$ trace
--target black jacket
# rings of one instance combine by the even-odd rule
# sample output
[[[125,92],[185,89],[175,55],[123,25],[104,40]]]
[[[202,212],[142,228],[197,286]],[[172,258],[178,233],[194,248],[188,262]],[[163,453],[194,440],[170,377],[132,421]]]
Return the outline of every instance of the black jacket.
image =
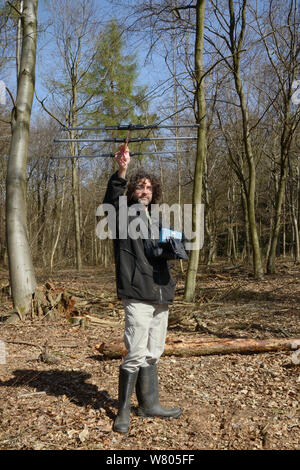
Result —
[[[175,287],[175,282],[170,273],[168,260],[155,260],[149,259],[145,256],[144,245],[144,240],[141,238],[134,239],[129,237],[123,239],[118,237],[114,241],[114,249],[116,273],[117,294],[119,299],[128,298],[151,302],[157,304],[169,304],[173,302]],[[117,217],[117,228],[119,221],[118,215],[119,203],[119,197],[123,195],[126,188],[127,180],[119,177],[117,172],[110,177],[103,203],[109,203],[115,206]],[[128,216],[128,225],[132,222],[135,216]]]

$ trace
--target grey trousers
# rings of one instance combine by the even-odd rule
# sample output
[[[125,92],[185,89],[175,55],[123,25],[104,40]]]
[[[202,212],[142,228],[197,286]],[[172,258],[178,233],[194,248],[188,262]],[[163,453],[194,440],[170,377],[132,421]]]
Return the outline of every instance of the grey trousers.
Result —
[[[157,363],[164,350],[168,321],[168,305],[159,305],[132,299],[123,299],[125,311],[125,321],[124,342],[127,349],[128,353],[123,360],[121,367],[131,372],[135,372],[138,368]]]

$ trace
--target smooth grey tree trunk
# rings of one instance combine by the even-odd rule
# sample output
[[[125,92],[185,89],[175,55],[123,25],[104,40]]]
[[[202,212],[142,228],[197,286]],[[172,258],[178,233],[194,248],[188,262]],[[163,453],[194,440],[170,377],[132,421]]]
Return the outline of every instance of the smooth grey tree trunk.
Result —
[[[206,107],[203,74],[203,54],[204,32],[205,0],[197,0],[196,9],[196,28],[195,51],[195,67],[196,89],[197,115],[197,122],[201,125],[198,127],[197,142],[197,152],[194,176],[194,180],[192,202],[193,206],[192,217],[192,229],[194,233],[200,233],[200,226],[201,220],[199,212],[197,210],[197,205],[201,204],[202,198],[203,167],[206,153]],[[190,252],[184,296],[184,300],[190,302],[194,300],[197,273],[199,262],[199,249],[195,249]]]
[[[10,280],[14,307],[21,316],[27,313],[31,310],[32,297],[36,288],[36,282],[28,238],[26,212],[26,170],[28,151],[30,121],[35,81],[36,44],[37,40],[37,14],[38,0],[24,0],[23,5],[22,28],[22,45],[20,69],[16,103],[12,113],[12,135],[7,168],[6,187],[6,231]]]

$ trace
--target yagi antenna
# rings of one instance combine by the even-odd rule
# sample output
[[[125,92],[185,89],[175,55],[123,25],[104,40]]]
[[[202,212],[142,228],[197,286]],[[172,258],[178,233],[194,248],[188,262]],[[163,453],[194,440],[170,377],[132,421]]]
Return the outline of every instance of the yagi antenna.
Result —
[[[54,142],[106,142],[123,143],[127,140],[123,138],[114,138],[106,139],[96,138],[92,139],[88,138],[74,138],[66,139],[68,138],[63,138],[61,139],[54,139]],[[160,141],[179,140],[192,140],[194,141],[198,139],[195,137],[178,137],[174,136],[176,137],[165,137],[143,138],[134,138],[130,139],[131,144],[132,143],[137,142]]]
[[[129,131],[138,130],[164,129],[190,128],[196,128],[200,126],[200,124],[173,125],[163,125],[155,124],[151,125],[133,124],[127,124],[123,125],[106,125],[95,127],[74,127],[70,128],[64,127],[63,131],[97,131],[102,130],[100,131],[119,130],[131,130]]]
[[[87,158],[91,159],[96,158],[112,158],[116,155],[113,153],[109,153],[105,154],[101,154],[97,155],[98,154],[92,155],[82,155],[70,156],[72,155],[64,156],[52,156],[51,159],[68,159]],[[156,151],[150,152],[136,152],[130,153],[130,156],[153,155],[153,154],[157,155],[168,154],[188,153],[191,151],[187,150],[184,150],[186,151],[164,151],[154,152]]]
[[[113,125],[109,126],[107,125],[95,127],[75,127],[70,128],[64,127],[63,131],[96,131],[127,130],[127,134],[126,138],[64,138],[54,139],[55,143],[74,142],[80,143],[89,142],[94,143],[98,142],[115,143],[123,143],[128,144],[130,140],[131,143],[162,141],[196,141],[198,137],[183,136],[161,137],[150,137],[130,138],[131,131],[134,131],[156,129],[166,129],[189,128],[196,128],[200,126],[200,124],[170,125],[165,125],[153,124],[149,125],[137,124],[128,124],[124,125]],[[51,157],[54,158],[97,158],[97,155],[88,155],[84,156],[71,156]],[[102,154],[98,157],[111,157],[115,154]],[[148,153],[145,152],[143,153],[134,153],[131,155],[144,155]],[[158,154],[158,152],[149,152],[148,154]],[[159,152],[162,153],[171,153],[169,152]],[[180,152],[171,152],[174,153],[182,153]]]

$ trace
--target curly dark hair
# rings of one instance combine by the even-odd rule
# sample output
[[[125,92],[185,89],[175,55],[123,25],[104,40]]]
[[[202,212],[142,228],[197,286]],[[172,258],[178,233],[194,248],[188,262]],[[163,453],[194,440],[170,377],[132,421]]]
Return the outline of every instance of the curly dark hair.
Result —
[[[160,179],[155,175],[151,174],[144,170],[139,170],[131,176],[128,184],[126,193],[128,204],[132,204],[132,196],[140,180],[149,179],[152,185],[152,199],[151,203],[153,204],[158,203],[161,196],[161,188]]]

